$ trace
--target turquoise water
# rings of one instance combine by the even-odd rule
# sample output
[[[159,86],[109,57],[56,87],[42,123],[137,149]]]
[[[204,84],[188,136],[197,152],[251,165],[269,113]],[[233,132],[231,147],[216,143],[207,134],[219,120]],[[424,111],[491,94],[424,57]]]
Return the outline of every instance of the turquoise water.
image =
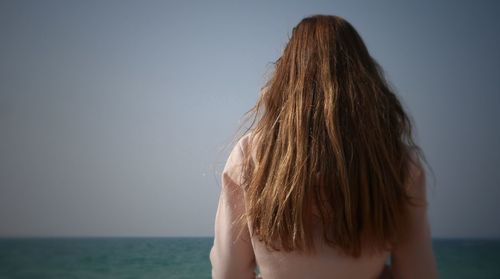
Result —
[[[142,278],[146,279],[163,278],[210,278],[210,264],[208,256],[214,238],[48,238],[30,239],[0,239],[0,279],[57,278],[83,278],[87,279],[100,278]],[[440,274],[440,278],[500,278],[500,240],[440,239],[434,239],[433,244]]]
[[[439,271],[441,278],[500,278],[500,239],[494,240],[455,239],[436,239],[432,241],[435,253]]]

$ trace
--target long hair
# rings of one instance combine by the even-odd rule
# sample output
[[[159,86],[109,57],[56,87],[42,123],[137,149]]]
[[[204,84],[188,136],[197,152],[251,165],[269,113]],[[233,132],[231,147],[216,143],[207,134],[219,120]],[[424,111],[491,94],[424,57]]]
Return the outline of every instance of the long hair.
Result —
[[[361,37],[351,24],[339,16],[327,15],[315,15],[302,19],[294,30],[281,56],[274,64],[275,68],[271,77],[267,80],[255,105],[247,114],[253,115],[254,119],[250,142],[254,156],[247,156],[242,166],[243,187],[245,191],[246,214],[241,217],[251,223],[251,233],[273,250],[315,252],[312,219],[317,218],[322,226],[322,236],[328,245],[340,248],[345,254],[357,257],[368,246],[379,250],[384,249],[397,242],[407,229],[408,205],[413,202],[405,187],[408,181],[413,154],[420,154],[421,150],[413,141],[411,120],[385,78],[382,68],[370,55]]]

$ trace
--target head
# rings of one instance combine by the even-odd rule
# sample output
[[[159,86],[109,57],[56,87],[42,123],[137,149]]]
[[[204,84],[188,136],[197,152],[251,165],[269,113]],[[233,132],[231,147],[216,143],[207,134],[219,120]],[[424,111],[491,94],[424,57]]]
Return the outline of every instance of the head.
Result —
[[[412,127],[410,119],[385,79],[382,69],[368,51],[361,37],[352,25],[340,16],[316,15],[302,19],[294,29],[281,56],[275,63],[274,71],[264,86],[255,106],[247,113],[255,118],[252,124],[251,147],[255,154],[255,158],[248,156],[243,166],[244,187],[247,206],[246,220],[250,221],[251,233],[267,244],[268,248],[277,250],[313,252],[313,222],[317,219],[322,226],[323,239],[330,245],[339,248],[349,255],[358,256],[368,243],[376,250],[383,250],[396,242],[404,234],[406,227],[407,207],[411,200],[405,189],[408,181],[412,154],[422,152],[412,140]]]

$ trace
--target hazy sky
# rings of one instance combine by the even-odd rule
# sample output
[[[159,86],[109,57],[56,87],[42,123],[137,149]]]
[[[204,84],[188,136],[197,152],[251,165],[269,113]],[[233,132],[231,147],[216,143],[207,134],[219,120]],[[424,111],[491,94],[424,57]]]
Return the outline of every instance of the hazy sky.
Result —
[[[0,1],[0,236],[189,236],[212,235],[220,182],[220,173],[230,150],[231,139],[244,113],[252,107],[273,61],[277,59],[293,28],[303,17],[317,13],[339,15],[350,21],[362,36],[372,55],[381,65],[416,123],[417,137],[436,175],[435,187],[429,174],[430,217],[433,235],[437,237],[500,237],[500,118],[497,111],[500,105],[500,3],[493,1],[408,1],[303,1]]]

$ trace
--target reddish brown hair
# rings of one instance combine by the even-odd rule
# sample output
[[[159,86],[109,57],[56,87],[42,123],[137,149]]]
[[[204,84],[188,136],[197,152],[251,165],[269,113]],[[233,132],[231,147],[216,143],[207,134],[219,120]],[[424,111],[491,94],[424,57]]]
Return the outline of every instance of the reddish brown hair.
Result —
[[[322,225],[323,237],[329,245],[339,248],[348,255],[357,256],[366,248],[384,249],[393,244],[405,233],[408,209],[411,199],[405,186],[409,184],[411,164],[420,168],[418,157],[413,155],[422,155],[420,148],[414,143],[411,122],[397,97],[386,81],[381,67],[370,55],[361,37],[351,24],[339,16],[325,15],[315,15],[303,19],[295,28],[281,56],[276,62],[274,72],[263,88],[256,105],[247,113],[254,116],[250,143],[255,156],[247,156],[243,166],[243,177],[247,209],[245,216],[251,223],[251,233],[255,235],[271,249],[289,251],[294,250],[314,252],[312,219],[315,215]]]

